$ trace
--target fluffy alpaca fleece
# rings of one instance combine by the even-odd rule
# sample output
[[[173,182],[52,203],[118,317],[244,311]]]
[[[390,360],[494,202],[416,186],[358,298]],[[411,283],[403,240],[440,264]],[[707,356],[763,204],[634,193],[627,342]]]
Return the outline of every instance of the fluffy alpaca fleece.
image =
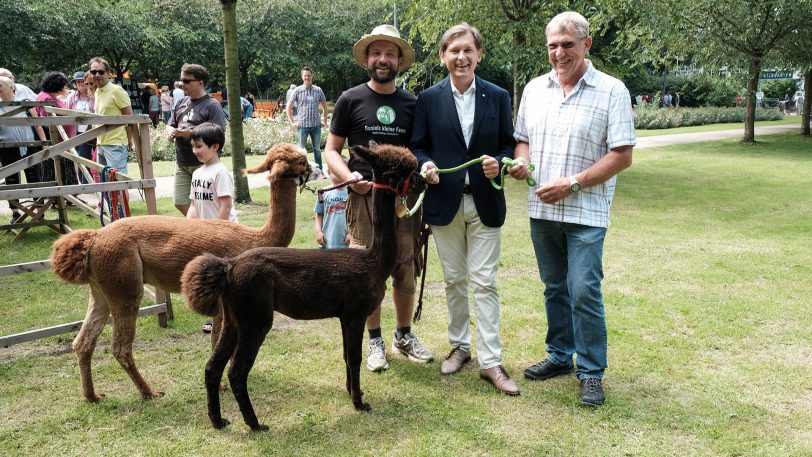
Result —
[[[262,228],[250,228],[225,220],[188,219],[164,216],[146,216],[121,219],[101,229],[75,231],[60,238],[54,243],[51,258],[51,270],[66,282],[90,285],[90,296],[85,321],[72,344],[78,359],[83,394],[88,401],[94,402],[101,399],[95,392],[91,374],[91,361],[98,337],[108,319],[112,315],[112,353],[133,381],[144,398],[151,398],[163,395],[149,387],[135,366],[132,351],[139,306],[143,293],[143,284],[150,284],[169,292],[180,292],[180,276],[186,264],[200,254],[209,253],[221,256],[234,256],[254,247],[265,246],[286,246],[291,242],[295,228],[297,187],[313,177],[311,167],[302,151],[292,144],[279,144],[269,150],[263,163],[247,171],[251,173],[270,171],[270,204],[268,222]]]
[[[187,265],[182,278],[182,289],[188,307],[204,315],[213,315],[219,312],[221,300],[224,314],[223,329],[214,351],[205,368],[205,380],[210,420],[215,428],[221,428],[230,423],[221,416],[219,396],[219,383],[228,360],[233,357],[228,376],[231,388],[247,425],[254,430],[267,430],[266,426],[259,424],[247,391],[247,379],[259,349],[272,325],[274,310],[295,319],[309,320],[337,317],[341,324],[346,375],[346,388],[356,409],[366,411],[371,407],[363,401],[359,382],[363,334],[366,318],[379,306],[384,297],[386,280],[391,274],[397,262],[395,215],[395,192],[401,195],[419,193],[426,188],[426,181],[416,172],[416,159],[407,149],[393,146],[375,146],[372,151],[362,147],[354,147],[353,152],[372,166],[376,188],[373,195],[374,235],[372,246],[367,249],[304,249],[264,248],[252,249],[230,260],[207,254],[196,258]]]

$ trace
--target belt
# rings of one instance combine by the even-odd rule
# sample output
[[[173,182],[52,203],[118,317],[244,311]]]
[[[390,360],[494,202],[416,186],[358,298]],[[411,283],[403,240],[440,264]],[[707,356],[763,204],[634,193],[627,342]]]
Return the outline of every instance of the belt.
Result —
[[[469,184],[465,184],[463,188],[463,194],[471,194],[472,192],[471,187]]]

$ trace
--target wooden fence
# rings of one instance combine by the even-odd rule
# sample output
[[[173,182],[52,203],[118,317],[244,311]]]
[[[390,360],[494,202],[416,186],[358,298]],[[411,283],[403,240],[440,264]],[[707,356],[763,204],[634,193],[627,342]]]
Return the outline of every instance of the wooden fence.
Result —
[[[65,201],[70,201],[88,215],[100,218],[99,209],[90,206],[75,196],[79,194],[138,189],[143,191],[148,214],[157,214],[155,190],[156,183],[153,174],[149,133],[150,123],[148,116],[142,115],[116,116],[104,116],[52,107],[48,103],[23,101],[19,102],[0,102],[0,106],[13,106],[12,110],[0,115],[0,126],[42,126],[50,131],[51,142],[0,142],[0,147],[44,146],[42,150],[12,164],[0,168],[0,178],[4,178],[48,160],[53,160],[56,180],[51,182],[14,185],[0,185],[0,200],[15,200],[29,198],[31,202],[14,206],[23,216],[12,224],[0,224],[0,234],[10,233],[14,234],[13,243],[33,227],[46,226],[60,233],[71,232]],[[122,126],[127,129],[132,138],[141,178],[135,179],[122,173],[116,173],[114,182],[95,183],[85,166],[101,172],[105,166],[79,156],[74,148],[79,145],[92,140],[108,131]],[[75,331],[81,327],[82,321],[6,336],[0,336],[0,347]],[[138,315],[157,314],[159,325],[165,328],[168,319],[174,319],[169,294],[160,290],[145,289],[145,296],[156,304],[141,308]],[[49,259],[19,264],[0,266],[0,276],[31,273],[50,269]],[[88,184],[64,185],[60,157],[80,165],[76,168],[87,178]],[[63,126],[75,124],[91,125],[88,130],[72,138],[67,138]],[[42,106],[49,116],[41,117],[11,117],[35,106]],[[48,219],[47,210],[52,207],[56,208],[58,214],[55,219]],[[105,222],[110,222],[109,216],[103,215]]]

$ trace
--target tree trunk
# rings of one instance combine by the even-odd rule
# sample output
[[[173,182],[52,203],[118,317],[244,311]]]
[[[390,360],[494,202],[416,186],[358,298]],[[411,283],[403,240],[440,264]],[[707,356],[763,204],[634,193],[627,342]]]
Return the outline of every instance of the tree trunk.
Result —
[[[756,104],[756,92],[758,88],[758,81],[760,69],[760,58],[751,56],[749,61],[747,91],[747,99],[744,123],[744,127],[745,131],[742,140],[743,143],[754,143],[754,128]]]
[[[513,90],[513,117],[516,118],[522,97],[525,84],[521,83],[523,76],[523,63],[517,57],[514,61],[514,68],[513,75],[514,73]],[[524,49],[526,42],[526,37],[522,32],[514,31],[513,34],[513,43],[515,47],[514,49]]]
[[[244,173],[246,166],[242,125],[242,114],[240,100],[240,71],[237,41],[236,6],[237,0],[220,0],[223,11],[224,37],[225,65],[228,110],[229,116],[230,144],[235,185],[235,201],[239,203],[251,202],[248,180]]]
[[[806,136],[810,136],[810,110],[812,107],[812,66],[806,70],[804,89],[804,101],[802,109],[802,135]]]

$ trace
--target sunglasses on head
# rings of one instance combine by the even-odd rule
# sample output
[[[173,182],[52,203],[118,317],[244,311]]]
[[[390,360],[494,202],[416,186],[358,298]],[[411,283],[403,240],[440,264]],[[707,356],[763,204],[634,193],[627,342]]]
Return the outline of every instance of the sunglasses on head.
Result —
[[[188,84],[192,82],[199,81],[201,80],[191,79],[181,79],[181,82],[184,84]]]
[[[93,75],[102,75],[106,73],[108,71],[104,70],[90,70],[89,73]]]

